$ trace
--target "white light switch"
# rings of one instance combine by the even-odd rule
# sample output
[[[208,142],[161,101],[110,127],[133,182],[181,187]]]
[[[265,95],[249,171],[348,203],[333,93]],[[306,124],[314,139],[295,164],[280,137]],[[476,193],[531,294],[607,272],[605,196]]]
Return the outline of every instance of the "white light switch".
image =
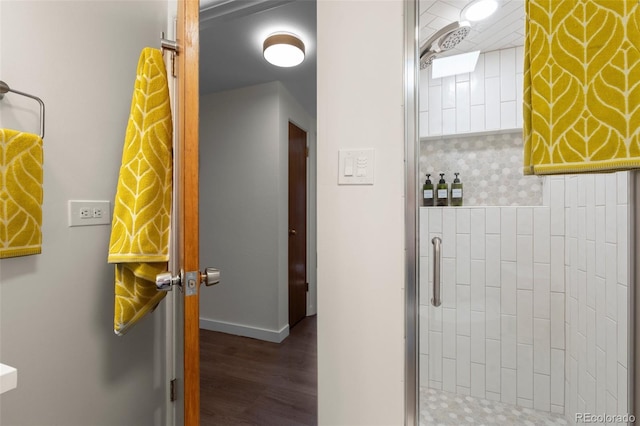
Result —
[[[341,149],[339,152],[339,169],[338,184],[343,185],[374,185],[374,173],[375,153],[375,149],[362,149],[358,150],[348,149]]]
[[[345,158],[345,165],[344,172],[344,176],[353,176],[353,158],[349,157],[347,158]]]

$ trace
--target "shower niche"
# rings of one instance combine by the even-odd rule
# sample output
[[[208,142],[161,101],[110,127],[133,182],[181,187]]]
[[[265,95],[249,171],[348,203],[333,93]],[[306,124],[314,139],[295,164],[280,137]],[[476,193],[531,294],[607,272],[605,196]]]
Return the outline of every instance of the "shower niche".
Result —
[[[544,206],[543,193],[545,178],[534,176],[522,176],[522,130],[502,132],[485,132],[474,135],[453,135],[445,137],[433,137],[423,138],[420,143],[419,171],[422,184],[427,173],[437,177],[441,173],[445,173],[445,178],[449,185],[457,172],[464,186],[464,194],[463,205],[467,207],[476,206]]]

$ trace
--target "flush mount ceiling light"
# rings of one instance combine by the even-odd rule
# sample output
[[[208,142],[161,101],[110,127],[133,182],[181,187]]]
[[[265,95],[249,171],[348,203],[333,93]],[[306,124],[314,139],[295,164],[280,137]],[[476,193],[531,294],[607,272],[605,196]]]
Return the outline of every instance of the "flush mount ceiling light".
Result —
[[[269,36],[264,40],[263,47],[263,54],[265,59],[271,64],[282,67],[292,67],[300,64],[304,60],[305,54],[305,47],[303,42],[295,35],[288,33],[277,33]]]
[[[497,10],[498,6],[497,0],[473,0],[469,3],[462,9],[461,14],[462,19],[474,22],[482,20],[487,18],[491,15]]]

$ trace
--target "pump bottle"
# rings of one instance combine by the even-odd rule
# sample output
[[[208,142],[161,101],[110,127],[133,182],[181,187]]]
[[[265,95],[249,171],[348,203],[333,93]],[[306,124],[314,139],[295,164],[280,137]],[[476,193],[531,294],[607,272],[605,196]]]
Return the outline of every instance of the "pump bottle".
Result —
[[[440,179],[437,185],[436,190],[436,206],[448,206],[448,200],[449,194],[448,185],[444,178],[444,173],[440,173]]]
[[[434,204],[434,186],[430,179],[430,174],[426,174],[426,180],[423,186],[423,206],[428,207],[432,207]]]
[[[460,174],[456,172],[454,181],[451,185],[451,206],[463,206],[463,185],[458,176]]]

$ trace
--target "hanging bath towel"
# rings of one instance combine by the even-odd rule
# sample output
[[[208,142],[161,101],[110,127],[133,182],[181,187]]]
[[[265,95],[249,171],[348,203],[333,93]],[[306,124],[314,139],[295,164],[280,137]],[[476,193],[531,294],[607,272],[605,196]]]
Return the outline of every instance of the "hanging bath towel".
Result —
[[[549,174],[595,172],[622,170],[640,168],[640,2],[636,0],[526,0],[526,13],[524,85],[524,174]]]
[[[161,52],[155,49],[146,48],[142,51],[139,61],[129,120],[127,127],[115,202],[108,259],[108,263],[115,263],[115,297],[114,328],[115,334],[122,335],[146,314],[155,308],[165,294],[156,290],[154,275],[166,271],[169,258],[170,217],[172,194],[172,121],[166,72]]]
[[[0,129],[0,258],[4,258],[40,254],[42,237],[41,228],[42,223],[43,179],[43,141],[38,135],[6,129]]]

